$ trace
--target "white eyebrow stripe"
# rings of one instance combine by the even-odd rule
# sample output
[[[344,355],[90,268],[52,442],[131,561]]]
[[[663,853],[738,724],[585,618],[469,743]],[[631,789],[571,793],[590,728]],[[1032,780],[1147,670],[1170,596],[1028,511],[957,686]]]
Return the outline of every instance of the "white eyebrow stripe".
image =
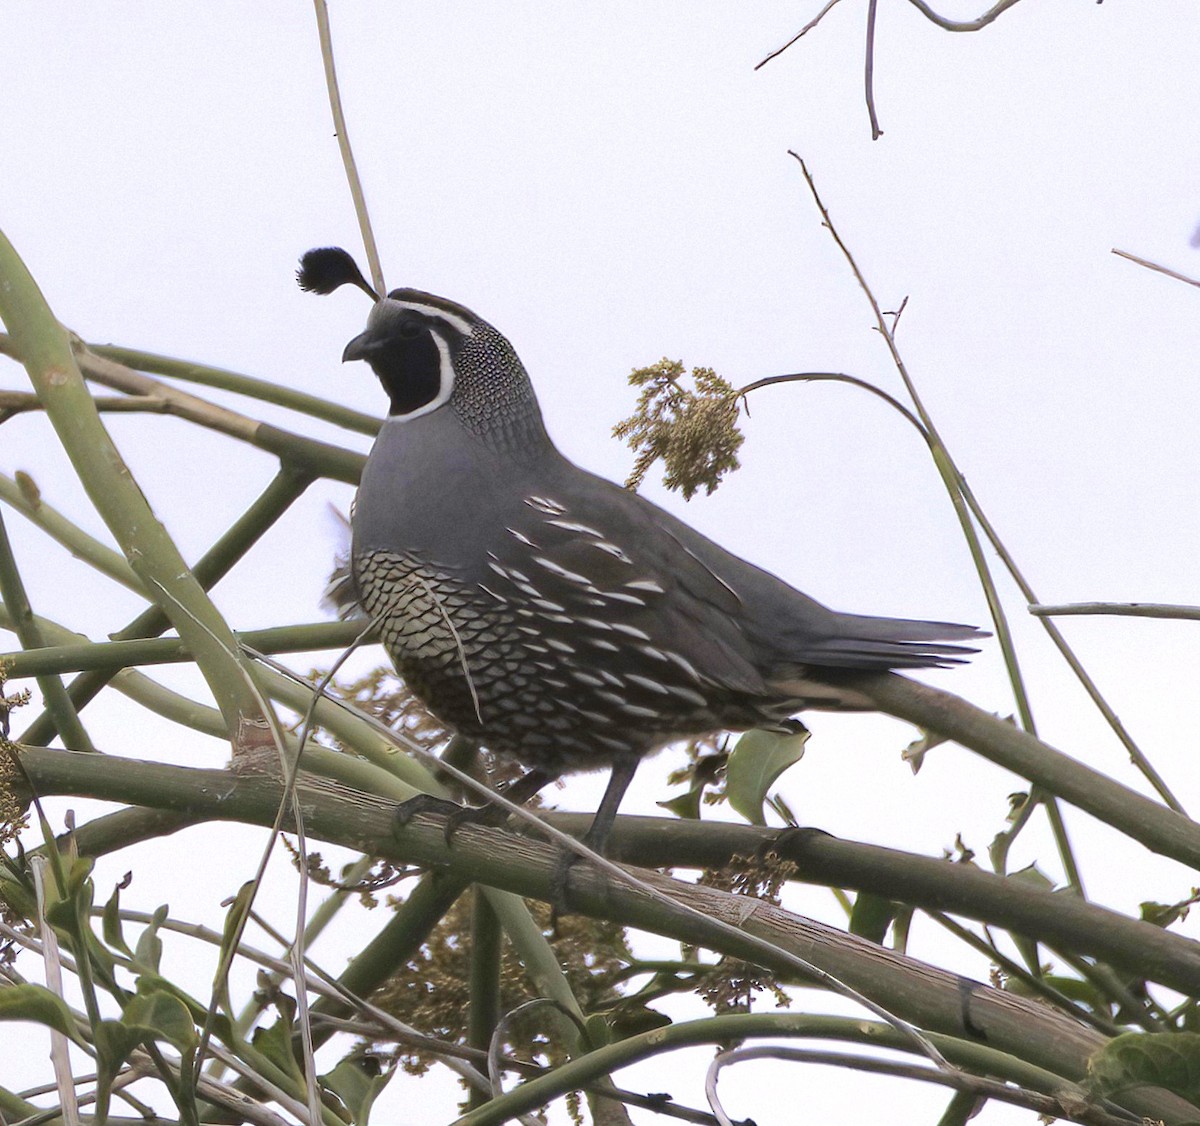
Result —
[[[435,305],[413,301],[390,299],[395,300],[398,305],[432,319],[440,319],[458,332],[465,336],[471,335],[474,326],[469,320]]]

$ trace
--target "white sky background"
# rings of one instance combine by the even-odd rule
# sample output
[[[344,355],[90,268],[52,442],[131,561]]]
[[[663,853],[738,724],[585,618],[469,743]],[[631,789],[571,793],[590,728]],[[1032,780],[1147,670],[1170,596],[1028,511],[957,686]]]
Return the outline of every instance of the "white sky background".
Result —
[[[790,51],[755,74],[751,67],[816,14],[817,4],[354,4],[332,12],[342,92],[390,287],[416,285],[467,303],[509,336],[531,371],[553,436],[580,463],[620,480],[632,458],[609,434],[634,401],[624,375],[665,355],[713,367],[736,384],[788,371],[841,370],[901,390],[863,298],[817,215],[789,147],[801,153],[885,309],[909,297],[898,340],[926,404],[993,522],[1043,600],[1197,601],[1200,292],[1111,255],[1114,245],[1199,276],[1200,155],[1195,54],[1200,10],[1188,0],[1022,3],[977,35],[947,35],[900,2],[880,5],[875,91],[884,137],[871,142],[862,94],[863,4],[848,0]],[[353,290],[318,300],[294,286],[294,262],[309,246],[343,244],[365,265],[329,119],[312,10],[304,4],[118,5],[4,5],[6,112],[1,126],[0,221],[63,322],[82,335],[221,365],[380,412],[385,404],[366,367],[338,363],[369,308]],[[707,533],[839,609],[985,623],[986,611],[952,512],[922,443],[881,403],[844,387],[792,386],[752,398],[742,469],[712,498],[691,503],[646,490]],[[814,717],[809,754],[781,786],[801,820],[845,836],[937,855],[961,831],[980,852],[999,828],[1017,780],[952,746],[936,751],[915,780],[898,757],[912,730],[883,719]],[[1137,739],[1189,809],[1200,807],[1193,715],[1200,669],[1194,624],[1107,618],[1064,621],[1065,633]],[[267,483],[270,457],[164,417],[107,418],[142,487],[190,560],[196,558]],[[324,502],[349,507],[348,487],[315,487],[214,596],[236,629],[314,618],[335,542]],[[891,1082],[761,1063],[727,1075],[728,1110],[762,1123],[805,1121],[934,1121],[949,1096]],[[229,856],[196,858],[205,830],[99,865],[99,896],[132,865],[126,905],[214,919],[217,903],[251,875],[262,833],[228,829]],[[1043,737],[1133,786],[1139,781],[1009,584],[1004,584]],[[98,637],[127,623],[139,606],[8,513],[35,610],[69,606],[71,626]],[[1070,816],[1089,894],[1120,909],[1186,896],[1195,875],[1123,844],[1082,816]],[[50,503],[102,534],[44,420],[26,414],[0,428],[0,472],[29,471]],[[226,754],[215,742],[164,745],[167,726],[117,703],[84,713],[106,751],[215,767]],[[1005,715],[1013,708],[992,643],[971,667],[935,681]],[[386,1096],[432,1123],[450,1119],[455,1090],[433,1080]],[[0,1060],[0,1083],[18,1088],[42,1067],[43,1047],[34,1030]],[[700,1106],[704,1053],[671,1064],[676,1098]],[[365,450],[364,440],[238,399],[236,408]],[[646,765],[626,810],[652,810],[673,759]],[[1060,874],[1045,834],[1029,831],[1012,858]],[[915,951],[987,975],[918,925]],[[594,808],[602,780],[589,778],[560,795],[564,808]],[[829,893],[814,888],[797,894],[796,909],[836,920]],[[663,1089],[662,1065],[622,1080],[647,1091]],[[0,388],[26,388],[22,369],[3,363]],[[978,1122],[1032,1120],[991,1105]],[[196,677],[171,669],[161,679],[196,692]],[[287,926],[287,879],[272,917]],[[315,952],[337,971],[347,948]],[[965,19],[979,9],[946,2],[943,13]]]

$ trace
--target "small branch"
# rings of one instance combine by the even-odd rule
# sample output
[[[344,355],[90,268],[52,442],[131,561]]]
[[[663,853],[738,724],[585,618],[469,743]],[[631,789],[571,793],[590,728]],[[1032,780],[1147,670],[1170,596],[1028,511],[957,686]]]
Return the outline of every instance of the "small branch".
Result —
[[[379,432],[380,420],[376,417],[290,387],[225,369],[128,347],[90,344],[90,353],[119,363],[140,372],[177,379],[230,392],[283,407],[357,433],[373,436]]]
[[[986,12],[975,19],[963,21],[952,20],[937,13],[923,0],[908,0],[929,20],[945,30],[953,32],[972,32],[980,30],[998,18],[1002,13],[1015,5],[1019,0],[1001,0]]]
[[[753,391],[777,384],[796,382],[840,382],[866,390],[882,400],[903,416],[915,427],[928,444],[930,440],[929,435],[921,421],[906,407],[895,398],[867,380],[841,373],[794,373],[777,376],[765,377],[739,388],[735,395],[740,399]]]
[[[378,297],[382,298],[386,293],[383,274],[366,204],[364,191],[356,168],[341,101],[335,66],[329,17],[325,0],[314,0],[315,9],[329,100],[339,146],[363,241],[373,284]]]
[[[1122,257],[1153,271],[1161,273],[1167,276],[1193,286],[1200,287],[1200,280],[1198,280],[1123,250],[1113,248],[1111,252],[1115,255]]]
[[[1061,1117],[1090,1126],[1136,1126],[1140,1119],[1127,1113],[1115,1114],[1091,1103],[1084,1089],[1077,1086],[1062,1098],[1043,1094],[992,1079],[978,1077],[961,1071],[947,1072],[936,1071],[924,1066],[842,1052],[774,1046],[762,1046],[737,1049],[719,1054],[710,1065],[708,1086],[714,1098],[716,1074],[723,1068],[740,1062],[763,1059],[819,1064],[943,1085],[984,1098],[1007,1103],[1036,1112],[1046,1121]]]
[[[840,0],[829,0],[819,13],[794,36],[789,41],[766,56],[752,69],[756,71],[760,69],[767,63],[782,54],[818,25],[828,12],[837,4]]]
[[[1103,615],[1185,620],[1200,620],[1200,606],[1151,603],[1124,603],[1085,602],[1070,604],[1047,604],[1035,603],[1028,606],[1029,613],[1041,617]]]
[[[865,94],[871,128],[872,140],[877,140],[883,134],[879,124],[874,100],[873,81],[876,19],[878,0],[868,0],[867,23],[865,42],[865,52],[864,75]]]
[[[102,413],[137,412],[165,413],[168,409],[165,401],[158,397],[146,396],[94,396],[93,401],[97,410]],[[38,396],[28,392],[0,391],[0,424],[21,413],[44,410]]]

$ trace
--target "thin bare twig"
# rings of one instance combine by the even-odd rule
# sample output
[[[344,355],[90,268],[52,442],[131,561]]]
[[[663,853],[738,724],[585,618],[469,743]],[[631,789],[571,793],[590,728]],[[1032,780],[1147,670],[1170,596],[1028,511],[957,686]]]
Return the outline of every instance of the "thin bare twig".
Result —
[[[1099,615],[1122,616],[1184,620],[1200,620],[1200,606],[1151,603],[1127,603],[1083,602],[1070,604],[1048,604],[1034,603],[1028,606],[1029,613],[1039,617]]]
[[[1097,1126],[1127,1126],[1144,1120],[1131,1113],[1096,1105],[1082,1088],[1063,1081],[1063,1096],[1055,1097],[997,1080],[975,1076],[958,1070],[948,1072],[936,1071],[929,1067],[835,1051],[774,1046],[755,1046],[721,1053],[711,1062],[706,1079],[706,1091],[719,1121],[725,1126],[731,1123],[717,1100],[716,1078],[722,1068],[743,1061],[766,1059],[822,1064],[934,1083],[1035,1111],[1047,1118],[1065,1117],[1071,1121]]]
[[[1005,11],[1015,5],[1019,0],[1000,0],[991,8],[980,16],[972,20],[958,21],[947,18],[934,11],[924,0],[908,0],[929,20],[945,30],[953,32],[969,32],[978,31],[992,22]]]
[[[782,54],[818,25],[827,13],[837,4],[840,0],[829,0],[818,14],[785,44],[770,53],[752,68],[756,71],[775,58]]]
[[[983,591],[1001,648],[1022,727],[1031,734],[1036,735],[1036,727],[1007,618],[968,505],[966,484],[942,439],[910,375],[882,309],[853,254],[836,229],[805,162],[795,151],[788,152],[797,161],[825,226],[850,267],[874,314],[877,329],[885,341],[893,362],[927,435],[934,461],[956,513]],[[1045,809],[1069,885],[1083,895],[1084,887],[1057,801],[1052,794],[1034,790],[1037,798]]]
[[[872,140],[877,140],[883,132],[879,125],[874,99],[873,82],[876,17],[878,0],[868,0],[867,23],[865,42],[865,52],[864,75],[865,94],[871,128]]]
[[[1167,276],[1193,286],[1200,287],[1200,280],[1188,276],[1128,252],[1113,247],[1111,252],[1115,255],[1122,257],[1153,271],[1161,273]]]
[[[386,291],[382,269],[365,199],[365,195],[353,155],[342,105],[335,67],[328,11],[325,0],[314,0],[327,88],[337,138],[363,241],[373,285],[378,297],[383,297]]]

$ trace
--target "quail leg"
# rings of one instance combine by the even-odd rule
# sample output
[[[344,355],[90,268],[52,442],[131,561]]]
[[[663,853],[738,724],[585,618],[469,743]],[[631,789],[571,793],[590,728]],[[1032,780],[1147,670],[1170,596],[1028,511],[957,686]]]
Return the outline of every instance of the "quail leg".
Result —
[[[455,833],[465,823],[497,826],[504,824],[509,815],[507,810],[495,803],[488,801],[478,806],[467,806],[428,794],[420,794],[397,805],[394,815],[395,826],[404,827],[416,816],[422,813],[436,813],[446,817],[445,834],[446,843],[450,844]],[[517,804],[523,804],[552,780],[554,776],[533,768],[521,777],[503,787],[499,792],[509,800]]]
[[[640,759],[634,757],[614,761],[608,785],[590,827],[580,842],[604,857],[608,838],[621,802],[635,774]],[[551,901],[556,914],[566,914],[569,909],[568,901],[570,869],[579,858],[574,851],[563,849],[557,860],[551,882]]]

